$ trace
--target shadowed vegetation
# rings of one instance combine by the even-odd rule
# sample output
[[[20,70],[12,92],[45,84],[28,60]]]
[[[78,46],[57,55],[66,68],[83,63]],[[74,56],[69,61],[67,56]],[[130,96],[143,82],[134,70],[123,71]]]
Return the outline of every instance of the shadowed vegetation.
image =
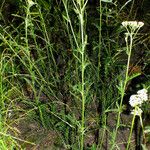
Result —
[[[129,103],[131,96],[141,89],[147,89],[146,96],[149,95],[150,77],[150,50],[149,13],[150,4],[148,0],[126,1],[98,0],[100,1],[90,0],[28,0],[24,1],[20,0],[1,0],[0,5],[0,94],[0,149],[6,150],[23,149],[39,149],[43,150],[48,149],[92,150],[135,149],[137,150],[149,148],[150,138],[149,101],[147,97],[142,106],[134,107]],[[138,108],[143,111],[140,115],[135,113]]]

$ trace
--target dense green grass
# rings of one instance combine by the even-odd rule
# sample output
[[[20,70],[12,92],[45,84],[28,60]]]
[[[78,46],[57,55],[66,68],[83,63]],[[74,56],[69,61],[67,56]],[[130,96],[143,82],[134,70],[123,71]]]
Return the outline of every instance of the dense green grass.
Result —
[[[129,107],[127,101],[130,99],[125,99],[126,96],[133,94],[140,89],[137,87],[149,89],[149,73],[148,69],[149,63],[149,50],[148,37],[140,27],[132,30],[128,30],[121,24],[126,17],[129,20],[135,20],[137,14],[133,11],[136,6],[135,1],[122,3],[100,0],[100,2],[94,5],[86,0],[64,0],[60,1],[54,0],[45,1],[38,0],[33,2],[29,0],[24,2],[20,1],[9,3],[14,5],[18,8],[18,11],[11,12],[10,18],[3,12],[6,10],[4,6],[8,5],[9,1],[4,0],[2,4],[0,16],[1,16],[0,37],[0,84],[0,132],[1,136],[0,141],[0,149],[23,149],[23,143],[27,143],[33,145],[35,141],[25,140],[19,136],[19,132],[15,126],[17,123],[25,118],[29,118],[37,121],[44,129],[49,131],[53,130],[59,135],[56,142],[58,147],[64,147],[64,149],[84,149],[99,150],[104,149],[106,137],[110,137],[108,140],[110,150],[119,148],[117,141],[118,133],[122,125],[121,120],[121,116],[126,109],[125,106]],[[113,120],[115,126],[113,130],[109,128],[108,117],[111,114],[115,114]],[[148,106],[143,108],[143,121],[149,114],[148,109],[150,104],[147,102]],[[142,143],[145,147],[147,142],[142,142],[143,132],[138,135],[140,140],[138,144]],[[94,141],[91,145],[87,142],[91,133]],[[131,136],[126,142],[126,149],[130,148]],[[136,88],[137,83],[131,83],[138,78],[143,77]],[[142,69],[138,69],[132,71],[135,66]],[[129,4],[131,9],[126,9]],[[134,123],[133,120],[131,131]]]

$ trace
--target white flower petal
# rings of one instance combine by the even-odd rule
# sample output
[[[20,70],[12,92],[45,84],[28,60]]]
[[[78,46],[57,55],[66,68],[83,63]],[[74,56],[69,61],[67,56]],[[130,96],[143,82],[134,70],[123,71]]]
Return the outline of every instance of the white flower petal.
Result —
[[[126,22],[125,20],[123,23],[122,21],[122,26],[126,27],[128,24],[127,20]]]
[[[148,100],[148,96],[147,92],[149,92],[145,89],[141,89],[143,90],[139,90],[137,93],[141,98],[143,101],[147,101]]]
[[[144,24],[143,22],[131,21],[123,21],[122,24],[124,27],[128,27],[135,30],[142,27]]]
[[[143,89],[141,90],[140,90],[136,93],[139,94],[147,94],[148,90],[147,92],[147,89]]]
[[[129,104],[133,107],[140,105],[144,102],[143,101],[139,95],[131,95],[129,102]]]
[[[145,24],[143,22],[138,22],[139,26],[141,27]]]

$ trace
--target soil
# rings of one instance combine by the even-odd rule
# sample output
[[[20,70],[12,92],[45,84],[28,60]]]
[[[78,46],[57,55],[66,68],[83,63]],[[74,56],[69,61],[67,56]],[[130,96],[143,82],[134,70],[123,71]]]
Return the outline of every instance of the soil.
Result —
[[[20,140],[21,139],[33,143],[31,144],[30,144],[26,142],[20,142],[20,143],[24,149],[29,150],[67,150],[67,148],[66,148],[59,143],[62,143],[61,138],[57,132],[53,130],[50,130],[43,128],[43,126],[35,120],[27,118],[24,118],[14,124],[14,128],[17,129]],[[119,128],[117,136],[116,144],[117,146],[113,149],[125,150],[127,145],[128,138],[129,136],[132,119],[133,116],[131,115],[122,114],[121,117],[121,122],[122,126]],[[116,124],[116,120],[117,114],[113,113],[109,113],[108,115],[106,132],[105,133],[103,137],[103,141],[104,141],[101,149],[104,150],[109,150],[111,145],[111,136],[110,132],[112,133],[113,129],[115,129]],[[91,146],[95,142],[95,138],[94,134],[91,132],[86,135],[85,140],[85,145]],[[137,131],[134,130],[132,136],[130,146],[130,150],[139,150],[136,146]],[[146,143],[147,150],[148,149],[150,149],[150,143]],[[103,133],[104,129],[100,129],[100,133],[104,134]]]

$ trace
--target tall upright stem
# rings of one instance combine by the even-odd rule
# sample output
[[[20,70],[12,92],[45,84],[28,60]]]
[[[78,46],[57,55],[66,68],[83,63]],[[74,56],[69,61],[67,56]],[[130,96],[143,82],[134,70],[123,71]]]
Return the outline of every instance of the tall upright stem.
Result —
[[[124,98],[126,86],[128,81],[128,75],[130,62],[132,49],[133,43],[133,34],[131,33],[129,37],[130,37],[130,41],[129,46],[127,43],[127,52],[128,56],[127,65],[126,69],[125,78],[121,92],[121,99],[119,107],[119,110],[117,118],[117,123],[115,132],[113,140],[113,144],[111,148],[111,150],[113,150],[115,145],[115,142],[118,131],[119,125],[120,127],[120,123],[122,108],[123,98]],[[127,40],[126,42],[128,42]]]
[[[102,26],[102,5],[101,0],[100,1],[100,7],[99,8],[100,14],[99,18],[100,16],[99,27],[99,45],[98,58],[98,81],[100,78],[100,72],[101,62],[100,58],[101,60],[101,50],[102,38],[102,34],[101,30]]]
[[[82,69],[81,73],[82,79],[81,78],[82,82],[81,80],[82,88],[82,93],[81,91],[82,95],[81,95],[82,97],[82,116],[81,131],[81,150],[83,150],[84,144],[84,138],[85,122],[85,83],[84,79],[85,65],[85,57],[84,55],[85,51],[85,47],[84,32],[84,23],[83,19],[84,15],[82,11],[80,15],[80,20],[81,36],[81,56],[82,54],[81,59],[82,62],[81,66],[82,64]]]
[[[81,144],[80,142],[81,148],[79,149],[83,150],[84,148],[84,139],[85,123],[85,96],[86,98],[85,92],[86,94],[85,89],[85,68],[86,64],[85,55],[86,39],[86,36],[84,32],[85,31],[84,16],[85,10],[85,6],[87,2],[88,1],[84,2],[83,0],[83,4],[80,5],[80,10],[79,17],[80,23],[81,39],[81,64],[82,68],[81,73],[81,79],[82,77],[81,82],[82,86],[81,93],[82,106],[82,110],[81,115],[82,113],[81,128]]]

